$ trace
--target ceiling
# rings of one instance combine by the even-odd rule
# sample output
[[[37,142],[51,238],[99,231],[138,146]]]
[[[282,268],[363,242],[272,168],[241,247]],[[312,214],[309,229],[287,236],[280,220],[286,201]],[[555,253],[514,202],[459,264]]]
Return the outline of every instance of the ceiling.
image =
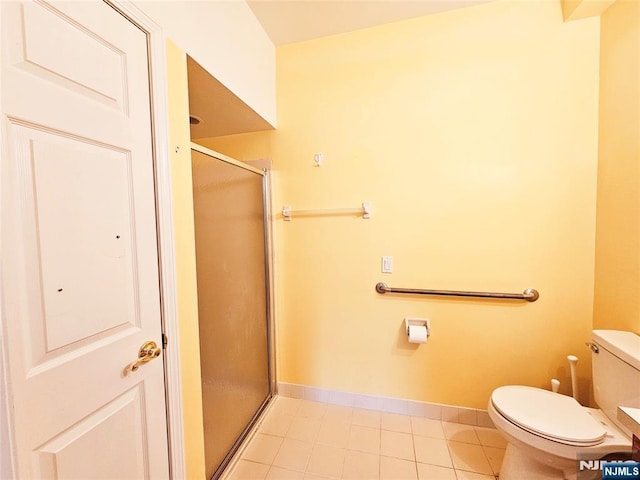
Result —
[[[490,0],[247,0],[248,4],[272,41],[277,46],[342,33],[398,21],[489,2]]]

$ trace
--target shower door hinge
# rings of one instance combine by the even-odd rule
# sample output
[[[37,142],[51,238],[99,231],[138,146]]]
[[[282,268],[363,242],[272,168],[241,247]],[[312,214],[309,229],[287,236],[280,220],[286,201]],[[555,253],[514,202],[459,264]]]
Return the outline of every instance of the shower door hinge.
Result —
[[[168,344],[168,338],[166,334],[162,333],[162,339],[163,349],[167,349],[166,348]]]

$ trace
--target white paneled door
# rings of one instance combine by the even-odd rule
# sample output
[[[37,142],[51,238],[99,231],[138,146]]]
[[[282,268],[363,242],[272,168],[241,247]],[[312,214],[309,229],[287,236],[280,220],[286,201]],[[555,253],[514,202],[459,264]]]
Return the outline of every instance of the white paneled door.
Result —
[[[46,2],[38,1],[0,1],[2,24],[2,152],[1,163],[3,335],[16,474],[20,479],[160,479],[169,477],[162,344],[147,41],[146,34],[107,4],[99,1]],[[141,350],[141,346],[151,340],[159,347]],[[131,364],[143,356],[133,372]]]

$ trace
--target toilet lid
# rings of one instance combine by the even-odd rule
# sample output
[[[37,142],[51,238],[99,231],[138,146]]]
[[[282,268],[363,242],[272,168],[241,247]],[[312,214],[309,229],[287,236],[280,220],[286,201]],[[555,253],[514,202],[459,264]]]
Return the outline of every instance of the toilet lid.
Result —
[[[604,427],[589,414],[574,398],[538,388],[523,386],[506,386],[495,389],[491,397],[492,405],[506,418],[529,432],[560,443],[579,446],[587,446],[596,445],[602,442],[607,433]]]

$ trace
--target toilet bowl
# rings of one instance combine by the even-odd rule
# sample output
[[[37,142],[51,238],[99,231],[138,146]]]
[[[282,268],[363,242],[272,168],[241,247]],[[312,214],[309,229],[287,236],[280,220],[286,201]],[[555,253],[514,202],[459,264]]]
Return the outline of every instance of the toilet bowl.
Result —
[[[488,407],[488,412],[497,430],[501,432],[508,443],[500,473],[500,480],[549,480],[558,479],[573,480],[577,478],[581,460],[598,460],[608,454],[631,451],[631,436],[629,431],[616,420],[617,405],[640,406],[640,392],[637,386],[640,379],[640,337],[630,332],[610,331],[594,331],[592,338],[594,385],[595,398],[601,409],[594,409],[581,406],[574,398],[534,387],[514,385],[500,387],[493,391]]]
[[[630,437],[607,418],[600,410],[583,407],[571,397],[532,387],[518,386],[508,386],[495,389],[488,409],[490,417],[497,428],[509,442],[500,473],[500,480],[510,480],[575,479],[578,469],[578,459],[600,458],[609,453],[629,451],[631,443]]]

